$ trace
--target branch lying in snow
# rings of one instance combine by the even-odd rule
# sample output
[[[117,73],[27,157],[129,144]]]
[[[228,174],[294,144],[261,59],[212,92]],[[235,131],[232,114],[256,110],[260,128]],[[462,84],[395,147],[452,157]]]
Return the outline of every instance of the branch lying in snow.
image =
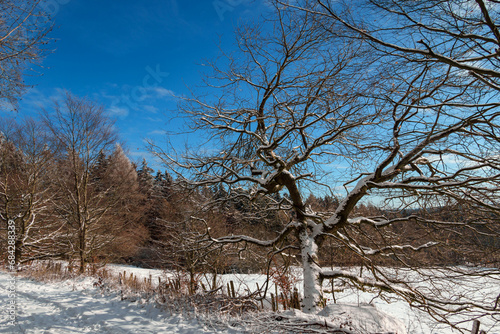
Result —
[[[288,326],[292,325],[306,328],[312,326],[320,326],[328,328],[328,333],[349,334],[357,334],[353,331],[345,328],[340,327],[332,322],[323,317],[304,313],[298,310],[294,310],[294,315],[289,317],[285,314],[281,314],[278,316],[282,319],[287,319],[293,323],[287,323]],[[319,333],[323,333],[320,330]]]

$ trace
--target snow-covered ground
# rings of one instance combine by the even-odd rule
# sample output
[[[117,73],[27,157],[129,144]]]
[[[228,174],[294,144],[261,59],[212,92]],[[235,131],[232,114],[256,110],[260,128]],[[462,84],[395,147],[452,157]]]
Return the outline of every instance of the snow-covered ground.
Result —
[[[373,318],[380,323],[379,328],[384,328],[388,331],[400,332],[396,328],[401,328],[400,323],[406,328],[404,333],[413,334],[457,334],[462,332],[453,329],[448,325],[439,323],[428,314],[411,307],[406,301],[392,299],[390,303],[378,297],[376,293],[365,292],[353,289],[343,289],[343,292],[335,292],[335,305],[331,294],[325,293],[330,312],[338,322],[352,321],[358,328],[377,328],[375,324],[370,325]],[[458,283],[453,280],[445,279],[434,283],[434,287],[449,291],[450,294],[462,294],[467,295],[472,299],[476,298],[481,299],[486,296],[498,296],[500,292],[500,277],[492,278],[475,278],[468,281],[463,276]],[[263,281],[263,275],[232,274],[234,275],[223,275],[222,279],[224,283],[230,280],[234,280],[235,284],[243,292],[249,287],[254,290],[257,282],[262,287]],[[500,315],[496,320],[488,317],[478,317],[481,322],[480,328],[488,334],[500,334]],[[473,321],[456,315],[454,321],[463,321],[460,327],[464,329],[464,333],[470,334]],[[412,271],[399,270],[399,275],[404,275],[410,280],[417,281],[422,280],[420,276]],[[387,325],[386,314],[396,320],[397,325]],[[332,289],[328,282],[324,282],[324,291]],[[434,272],[435,275],[452,276],[445,272]],[[269,289],[271,293],[274,289],[271,282]],[[360,270],[357,268],[351,268],[354,272]],[[297,284],[299,291],[301,290],[301,285]]]
[[[43,283],[21,278],[16,278],[15,286],[16,320],[13,326],[8,319],[9,304],[12,300],[12,276],[0,270],[0,333],[41,333],[45,334],[88,333],[254,333],[255,327],[245,325],[245,321],[225,318],[221,321],[205,316],[176,313],[150,302],[144,302],[140,299],[133,300],[123,300],[118,292],[105,292],[95,285],[96,278],[78,278],[55,283]],[[405,303],[399,301],[388,303],[378,299],[373,299],[374,295],[369,293],[347,290],[336,293],[336,305],[331,300],[328,307],[315,317],[295,311],[281,312],[282,318],[294,318],[313,324],[328,322],[330,326],[348,325],[368,333],[451,334],[459,333],[435,323],[430,317],[413,310]],[[151,270],[119,265],[108,265],[106,270],[116,276],[125,271],[127,275],[133,274],[142,280],[151,278],[151,282],[157,282],[159,278],[165,280],[165,273],[160,270]],[[221,276],[221,283],[233,281],[236,289],[242,293],[247,290],[254,290],[257,283],[262,287],[265,275],[251,275],[235,274]],[[489,334],[500,334],[500,322],[483,322],[482,328]],[[286,331],[269,329],[268,333],[286,333]],[[270,292],[275,288],[271,286]]]
[[[0,272],[0,298],[2,305],[2,317],[0,321],[0,333],[46,334],[109,333],[216,333],[207,329],[194,318],[189,319],[180,314],[167,314],[151,304],[144,304],[134,303],[126,300],[122,301],[120,297],[111,295],[101,295],[100,290],[92,285],[95,279],[87,278],[54,283],[43,283],[19,278],[16,283],[16,304],[17,308],[15,325],[11,325],[5,315],[5,302],[9,300],[6,288],[10,280],[9,275],[4,272]]]

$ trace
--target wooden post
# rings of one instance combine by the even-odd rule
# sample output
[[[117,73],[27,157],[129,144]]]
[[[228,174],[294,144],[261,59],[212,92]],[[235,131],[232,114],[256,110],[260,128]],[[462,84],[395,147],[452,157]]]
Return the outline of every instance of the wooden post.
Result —
[[[231,293],[233,298],[236,298],[235,290],[233,281],[231,279],[230,283]]]
[[[275,298],[276,306],[276,310],[279,311],[278,298],[279,294],[278,296],[278,287],[275,283]]]
[[[472,328],[471,334],[479,334],[480,321],[478,320],[474,320]]]
[[[336,304],[337,304],[337,300],[335,298],[335,284],[333,282],[333,278],[330,279],[330,283],[332,286],[332,293],[333,303]]]
[[[281,293],[280,296],[282,303],[284,311],[285,310],[287,310],[287,299],[285,294]]]

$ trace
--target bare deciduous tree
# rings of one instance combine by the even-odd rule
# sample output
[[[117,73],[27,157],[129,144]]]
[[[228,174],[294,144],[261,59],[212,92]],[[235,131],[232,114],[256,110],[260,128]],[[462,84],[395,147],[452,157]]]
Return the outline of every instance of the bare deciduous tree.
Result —
[[[15,108],[18,100],[26,87],[23,77],[26,73],[30,65],[40,61],[46,52],[44,46],[48,41],[47,34],[50,30],[52,26],[51,19],[48,14],[39,7],[41,0],[2,0],[0,3],[0,100]]]
[[[117,137],[113,126],[114,122],[106,116],[104,108],[100,105],[86,99],[77,97],[67,93],[62,105],[56,103],[52,112],[44,110],[42,117],[60,151],[59,168],[58,172],[53,175],[53,181],[58,189],[58,196],[53,202],[59,217],[65,224],[70,235],[74,234],[74,239],[69,240],[70,246],[78,256],[80,272],[84,272],[87,263],[92,252],[102,241],[98,231],[105,216],[112,206],[109,201],[102,201],[106,191],[96,191],[96,185],[92,177],[92,171],[98,163],[101,153],[111,150],[117,141]]]
[[[358,287],[399,295],[413,305],[426,310],[442,321],[451,322],[450,314],[477,310],[481,315],[498,313],[499,305],[496,293],[481,299],[419,284],[423,277],[446,280],[446,273],[423,269],[438,262],[422,261],[426,254],[447,246],[442,233],[447,230],[458,250],[460,241],[476,236],[478,252],[483,248],[498,251],[499,226],[498,221],[500,175],[497,70],[499,34],[495,24],[497,5],[469,2],[442,1],[418,2],[367,1],[365,6],[374,6],[364,21],[349,17],[350,12],[336,2],[300,1],[286,7],[276,2],[276,18],[267,26],[246,26],[238,31],[238,53],[227,58],[221,69],[215,63],[207,87],[217,92],[184,99],[181,108],[198,140],[185,154],[174,155],[173,150],[152,146],[153,151],[185,179],[188,186],[224,185],[227,197],[243,196],[238,187],[249,189],[247,198],[254,202],[261,196],[268,197],[274,209],[287,213],[289,218],[281,231],[265,240],[249,235],[233,235],[216,238],[205,232],[213,243],[253,244],[271,249],[272,254],[295,248],[301,261],[304,281],[302,307],[311,313],[324,304],[322,282],[326,279],[342,279]],[[367,270],[364,275],[347,270],[325,269],[320,266],[318,253],[329,239],[343,246],[335,251],[353,253]],[[315,212],[304,204],[310,191],[320,192],[326,190],[340,200],[334,212]],[[476,272],[474,268],[451,267],[454,285],[464,274],[473,279],[498,274],[498,270],[486,262],[487,268]],[[376,216],[357,215],[356,205],[372,201],[381,207]],[[456,220],[432,213],[446,205],[467,212]],[[411,267],[416,275],[403,275],[394,269],[379,265],[387,256],[399,267]],[[423,233],[418,238],[397,234],[400,227]],[[401,40],[419,44],[421,48],[398,44]],[[280,201],[271,196],[283,192]],[[394,15],[398,20],[381,20]],[[451,264],[446,257],[441,265]]]
[[[53,157],[46,134],[41,124],[30,118],[26,118],[20,125],[12,120],[4,120],[0,126],[3,137],[0,146],[1,157],[0,162],[0,219],[3,225],[2,230],[6,228],[9,221],[14,222],[15,230],[15,260],[16,264],[31,260],[55,255],[53,246],[57,243],[59,228],[46,216],[49,212],[49,203],[53,194],[49,179],[49,174],[52,168]]]

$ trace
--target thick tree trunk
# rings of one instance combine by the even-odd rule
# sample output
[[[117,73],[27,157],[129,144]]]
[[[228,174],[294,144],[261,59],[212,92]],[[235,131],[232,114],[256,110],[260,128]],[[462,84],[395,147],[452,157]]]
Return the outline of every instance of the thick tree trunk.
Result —
[[[307,313],[314,313],[324,305],[323,298],[321,269],[318,263],[318,245],[312,234],[307,222],[307,218],[304,214],[306,210],[296,179],[287,170],[283,170],[276,179],[278,184],[286,186],[289,192],[297,216],[297,220],[301,222],[303,227],[298,231],[298,237],[300,244],[303,272],[303,293],[302,310]]]
[[[320,308],[324,306],[322,284],[321,269],[318,263],[318,255],[317,257],[318,246],[314,239],[312,238],[307,229],[305,229],[299,233],[303,271],[303,291],[302,310],[307,313],[315,313]]]

